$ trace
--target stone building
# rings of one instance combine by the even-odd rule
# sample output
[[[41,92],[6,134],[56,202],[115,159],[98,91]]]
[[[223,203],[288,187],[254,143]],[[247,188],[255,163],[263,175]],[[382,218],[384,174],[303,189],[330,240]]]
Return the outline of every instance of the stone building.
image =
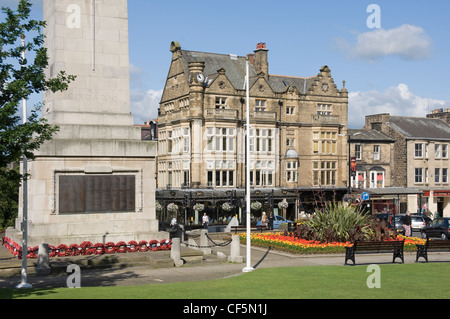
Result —
[[[450,216],[450,187],[448,173],[450,166],[449,156],[450,132],[450,125],[441,119],[392,116],[388,114],[367,115],[364,129],[380,131],[395,141],[394,145],[393,160],[391,164],[391,186],[417,190],[419,195],[413,194],[403,198],[404,208],[412,212],[424,209],[438,213],[442,216]]]
[[[350,158],[356,160],[356,169],[351,175],[351,187],[363,189],[370,188],[383,188],[391,186],[391,164],[393,157],[393,149],[395,141],[379,131],[373,130],[363,130],[349,129],[350,154]]]
[[[158,222],[155,215],[156,164],[157,146],[155,141],[141,141],[141,128],[134,125],[130,109],[127,0],[93,2],[78,0],[44,0],[44,20],[48,23],[45,30],[46,46],[49,56],[48,78],[53,77],[61,70],[78,76],[67,91],[55,93],[45,92],[43,96],[43,116],[50,124],[59,126],[59,131],[52,141],[45,143],[37,153],[36,161],[28,161],[28,172],[30,176],[28,183],[28,244],[32,247],[43,242],[53,245],[66,244],[80,244],[84,241],[99,242],[141,240],[149,240],[167,238],[167,234],[158,232]],[[8,229],[6,235],[17,242],[21,241],[22,202],[23,190],[21,188],[19,214],[15,228]]]
[[[399,192],[392,187],[392,176],[391,163],[393,162],[394,146],[395,141],[379,131],[372,129],[349,129],[349,157],[352,164],[352,168],[350,172],[351,187],[349,191],[353,199],[360,198],[362,193],[366,192],[370,194],[370,199],[364,204],[369,205],[369,211],[373,213],[392,213],[396,211],[396,204],[394,199]]]
[[[264,204],[263,210],[273,209],[275,214],[282,214],[294,220],[302,210],[313,211],[315,202],[313,197],[319,192],[331,196],[345,192],[347,184],[347,129],[348,95],[346,88],[337,89],[328,66],[323,66],[317,75],[310,77],[301,77],[274,75],[269,73],[268,49],[264,43],[259,43],[254,53],[242,56],[183,50],[178,42],[172,42],[171,47],[172,58],[161,100],[158,121],[158,184],[157,199],[164,206],[171,202],[176,202],[189,209],[194,203],[206,203],[210,213],[217,219],[226,215],[221,208],[222,202],[231,202],[241,209],[245,185],[245,174],[246,164],[250,166],[250,182],[252,186],[252,200],[257,200]],[[246,109],[246,92],[245,83],[247,58],[249,62],[250,121],[252,126],[249,132],[251,159],[250,163],[245,163]],[[281,201],[287,201],[290,205],[284,212],[279,211],[277,204]],[[183,218],[194,213],[187,209]],[[232,213],[242,212],[239,208]]]

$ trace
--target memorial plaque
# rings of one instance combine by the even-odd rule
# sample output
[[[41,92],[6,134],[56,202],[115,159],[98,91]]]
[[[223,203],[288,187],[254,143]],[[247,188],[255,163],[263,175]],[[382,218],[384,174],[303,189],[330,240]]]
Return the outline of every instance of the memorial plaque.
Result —
[[[135,175],[65,175],[59,177],[59,214],[80,213],[117,212],[128,212],[135,211]]]

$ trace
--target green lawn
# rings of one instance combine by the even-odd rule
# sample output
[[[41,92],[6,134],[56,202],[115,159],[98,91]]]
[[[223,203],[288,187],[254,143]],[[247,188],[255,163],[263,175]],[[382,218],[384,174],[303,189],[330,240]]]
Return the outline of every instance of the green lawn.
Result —
[[[258,269],[252,272],[229,278],[217,280],[185,283],[157,284],[127,287],[105,287],[70,289],[66,288],[18,290],[14,289],[0,289],[0,299],[19,298],[48,299],[95,299],[99,298],[108,299],[245,299],[323,299],[331,298],[336,299],[374,299],[378,298],[389,299],[407,299],[450,298],[450,293],[447,287],[450,277],[450,263],[420,263],[416,264],[386,264],[380,265],[381,287],[368,289],[367,280],[372,273],[367,271],[367,266],[322,266]]]

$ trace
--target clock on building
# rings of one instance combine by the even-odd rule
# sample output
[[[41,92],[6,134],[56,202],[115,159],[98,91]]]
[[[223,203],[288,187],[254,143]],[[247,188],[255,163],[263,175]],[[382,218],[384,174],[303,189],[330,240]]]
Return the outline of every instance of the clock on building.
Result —
[[[202,73],[198,73],[196,78],[198,83],[203,83],[205,79],[203,74]]]

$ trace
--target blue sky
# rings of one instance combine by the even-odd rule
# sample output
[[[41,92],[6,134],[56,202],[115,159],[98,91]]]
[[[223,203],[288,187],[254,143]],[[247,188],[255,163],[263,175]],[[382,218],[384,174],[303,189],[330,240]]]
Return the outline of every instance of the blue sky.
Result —
[[[349,127],[354,128],[363,127],[365,115],[387,112],[393,115],[424,116],[432,109],[450,107],[450,38],[448,34],[450,27],[450,2],[442,0],[418,1],[383,1],[327,0],[317,1],[265,0],[229,1],[203,0],[174,0],[170,1],[152,0],[128,0],[129,18],[131,78],[131,109],[137,124],[156,117],[159,98],[167,75],[171,57],[169,49],[171,41],[179,41],[183,49],[220,53],[245,55],[254,51],[258,42],[265,42],[269,51],[269,73],[304,77],[316,75],[323,64],[329,66],[336,84],[341,88],[343,79],[349,92]],[[379,5],[381,28],[369,28],[367,20],[374,12],[366,12],[370,4]],[[42,15],[42,0],[34,0],[36,16]],[[18,0],[1,0],[6,3],[12,3]]]

